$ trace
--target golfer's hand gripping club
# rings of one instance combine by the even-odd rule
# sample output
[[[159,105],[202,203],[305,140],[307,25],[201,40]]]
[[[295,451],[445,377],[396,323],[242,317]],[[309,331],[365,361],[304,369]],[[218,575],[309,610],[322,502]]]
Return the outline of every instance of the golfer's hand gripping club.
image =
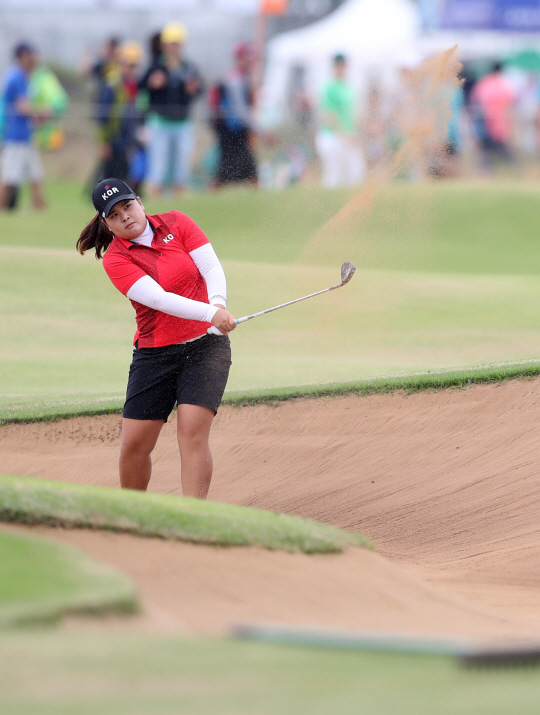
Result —
[[[213,325],[207,331],[207,333],[218,335],[225,335],[235,329],[237,322],[232,314],[221,305],[215,305],[218,309],[212,319]]]
[[[236,319],[236,325],[260,316],[313,297],[320,294],[331,291],[344,286],[350,281],[356,270],[356,266],[350,262],[344,262],[341,267],[341,282],[335,285],[300,298],[285,303],[263,311]],[[223,335],[216,326],[213,325],[206,331],[210,334],[219,335]]]

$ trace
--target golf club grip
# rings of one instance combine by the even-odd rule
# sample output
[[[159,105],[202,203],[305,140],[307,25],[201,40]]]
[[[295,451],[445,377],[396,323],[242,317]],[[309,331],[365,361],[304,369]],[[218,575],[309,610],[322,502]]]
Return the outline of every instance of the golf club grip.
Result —
[[[216,326],[213,325],[207,329],[207,334],[208,334],[221,336],[226,335],[220,331]]]

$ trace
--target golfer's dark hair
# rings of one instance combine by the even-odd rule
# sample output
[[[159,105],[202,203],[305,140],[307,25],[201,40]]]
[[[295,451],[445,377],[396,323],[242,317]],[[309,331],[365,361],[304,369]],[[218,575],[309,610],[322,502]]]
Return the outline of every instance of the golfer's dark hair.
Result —
[[[101,259],[103,254],[109,246],[114,236],[100,216],[97,213],[94,218],[87,224],[81,233],[76,245],[76,247],[80,254],[84,254],[88,250],[95,248],[96,259]]]

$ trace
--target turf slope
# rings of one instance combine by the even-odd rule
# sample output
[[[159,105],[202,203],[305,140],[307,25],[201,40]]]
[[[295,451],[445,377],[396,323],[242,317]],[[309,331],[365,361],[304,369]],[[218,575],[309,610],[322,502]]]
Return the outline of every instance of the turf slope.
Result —
[[[0,521],[28,524],[42,524],[55,526],[102,529],[190,542],[226,546],[262,546],[270,549],[297,550],[307,553],[326,553],[339,552],[350,546],[369,546],[368,542],[360,536],[330,526],[305,519],[231,505],[175,496],[55,482],[39,479],[4,476],[0,477]]]
[[[138,605],[134,587],[129,578],[109,567],[94,560],[75,548],[34,537],[10,533],[0,530],[0,560],[2,571],[0,582],[0,627],[40,624],[54,622],[69,613],[77,613],[134,612]]]

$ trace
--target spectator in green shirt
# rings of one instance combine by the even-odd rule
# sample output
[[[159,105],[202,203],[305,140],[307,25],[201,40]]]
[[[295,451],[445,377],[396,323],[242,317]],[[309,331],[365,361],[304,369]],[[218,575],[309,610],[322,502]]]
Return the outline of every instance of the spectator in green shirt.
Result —
[[[359,184],[365,176],[365,161],[359,143],[356,126],[356,100],[354,88],[346,79],[347,63],[345,56],[340,53],[333,58],[333,77],[324,85],[320,100],[320,126],[316,139],[316,146],[322,165],[322,181],[325,188]]]

